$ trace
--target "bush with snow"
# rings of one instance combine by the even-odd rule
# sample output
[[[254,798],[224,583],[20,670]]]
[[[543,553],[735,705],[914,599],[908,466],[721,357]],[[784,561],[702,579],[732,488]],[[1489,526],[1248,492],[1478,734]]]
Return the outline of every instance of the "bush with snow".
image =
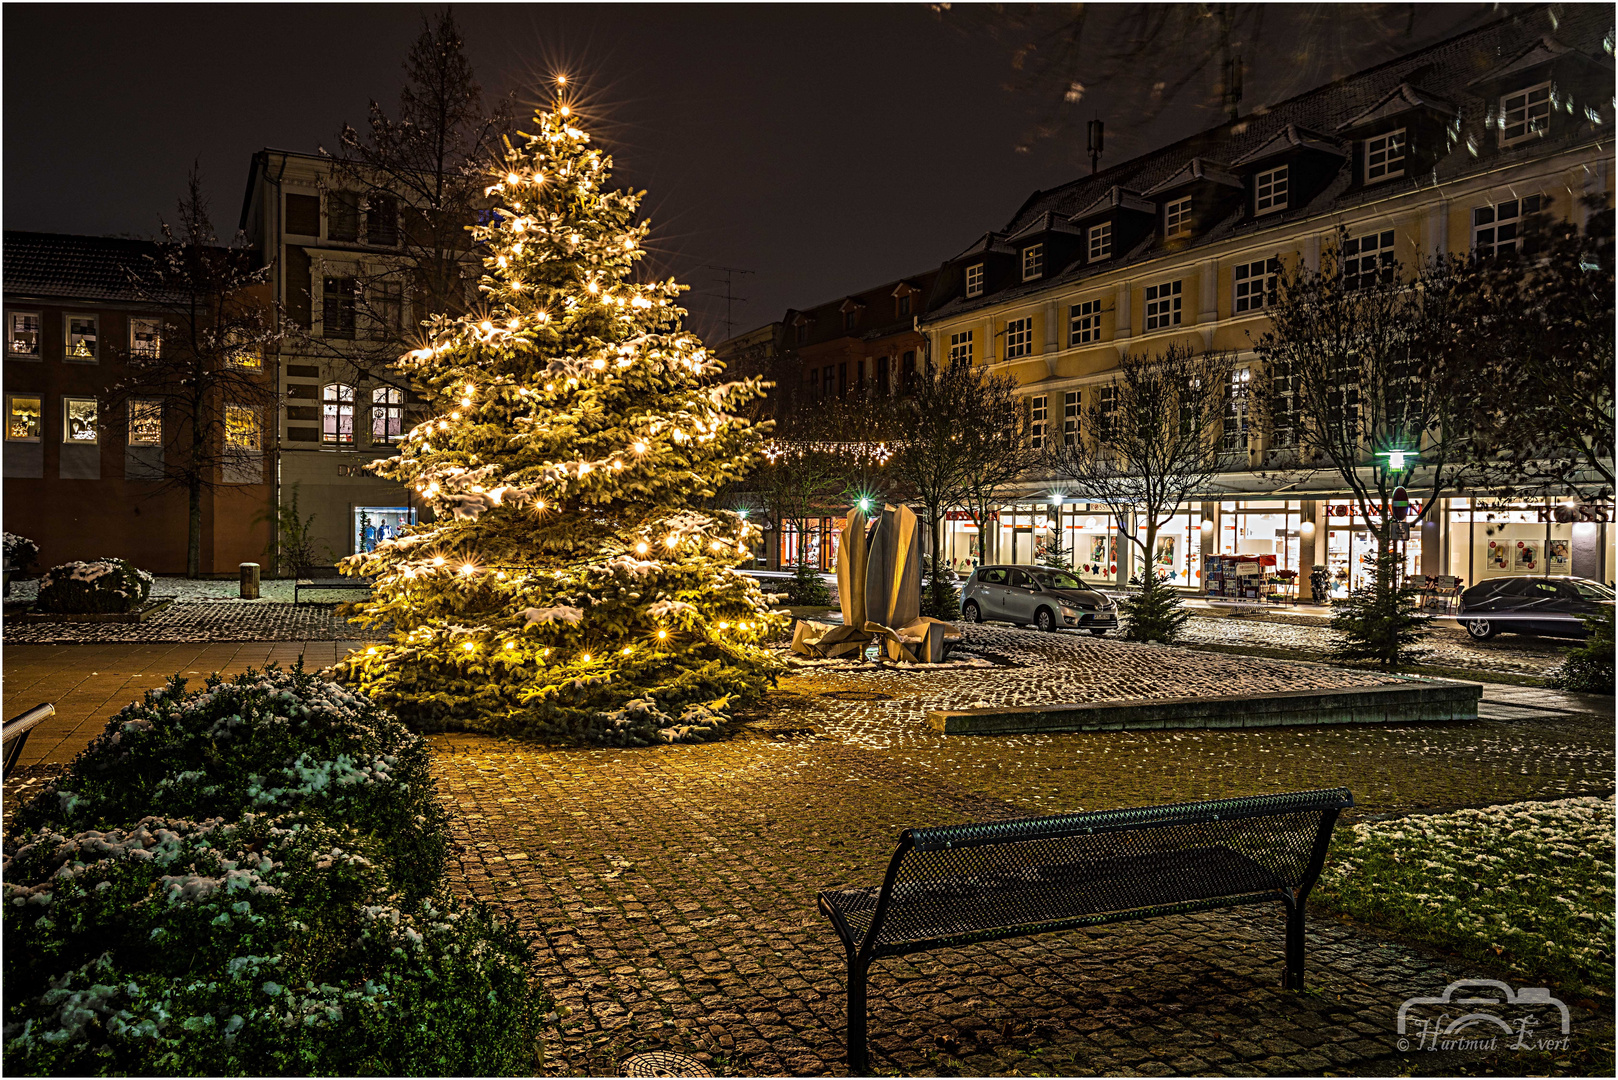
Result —
[[[9,569],[24,570],[33,564],[38,556],[37,544],[25,537],[8,532],[3,532],[3,556],[4,566]]]
[[[41,577],[35,606],[38,611],[68,614],[116,613],[137,610],[148,598],[155,578],[122,558],[107,557],[88,562],[76,561],[53,567]]]

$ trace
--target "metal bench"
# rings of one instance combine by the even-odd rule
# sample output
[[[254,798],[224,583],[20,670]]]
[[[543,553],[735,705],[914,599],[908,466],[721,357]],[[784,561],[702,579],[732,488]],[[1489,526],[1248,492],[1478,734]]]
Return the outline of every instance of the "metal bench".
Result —
[[[1341,810],[1354,805],[1348,789],[1318,791],[903,831],[881,886],[821,892],[818,907],[831,920],[845,948],[848,962],[848,1062],[852,1075],[868,1075],[866,989],[870,963],[879,958],[1127,920],[1280,900],[1287,912],[1284,987],[1303,988],[1305,901],[1322,868],[1333,826]]]
[[[347,577],[340,574],[335,566],[301,566],[296,569],[294,592],[294,604],[301,603],[301,591],[332,590],[358,590],[369,591],[374,583],[374,579],[361,577]]]
[[[41,703],[17,717],[5,723],[0,741],[3,746],[3,767],[0,771],[0,776],[9,776],[17,762],[32,729],[56,712],[52,703]]]

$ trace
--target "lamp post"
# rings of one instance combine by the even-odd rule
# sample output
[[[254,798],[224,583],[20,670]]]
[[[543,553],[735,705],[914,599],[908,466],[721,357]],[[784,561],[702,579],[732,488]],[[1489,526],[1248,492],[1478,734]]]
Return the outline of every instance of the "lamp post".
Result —
[[[1064,536],[1062,517],[1062,508],[1064,500],[1064,495],[1060,493],[1053,493],[1051,497],[1055,513],[1056,535],[1054,548],[1058,561],[1063,560]]]

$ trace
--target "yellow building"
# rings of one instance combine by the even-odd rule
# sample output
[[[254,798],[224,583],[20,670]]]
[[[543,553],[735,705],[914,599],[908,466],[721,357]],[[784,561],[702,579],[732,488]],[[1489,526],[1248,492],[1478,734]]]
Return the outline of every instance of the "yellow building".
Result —
[[[1612,229],[1613,9],[1594,5],[1528,11],[1344,79],[1031,198],[1003,230],[989,234],[945,265],[921,326],[936,362],[966,361],[1015,376],[1028,397],[1029,436],[1037,443],[1073,437],[1081,412],[1112,377],[1123,353],[1157,353],[1174,344],[1237,353],[1240,380],[1266,327],[1263,290],[1279,263],[1314,266],[1342,235],[1346,261],[1395,258],[1409,268],[1433,253],[1512,247],[1520,220],[1537,211]],[[1306,597],[1311,566],[1325,565],[1337,596],[1359,582],[1370,538],[1352,516],[1336,473],[1276,474],[1266,436],[1237,415],[1227,435],[1229,469],[1169,526],[1160,564],[1181,587],[1202,587],[1202,555],[1221,552],[1274,554],[1278,567],[1299,571]],[[1450,498],[1426,519],[1407,547],[1413,573],[1457,575],[1469,584],[1550,558],[1551,572],[1608,580],[1614,575],[1613,530],[1607,523],[1565,524],[1540,522],[1542,503]],[[964,564],[971,555],[1031,563],[1040,547],[1060,537],[1063,552],[1094,576],[1128,580],[1131,556],[1104,507],[1072,503],[1048,478],[1033,477],[1008,493],[995,536],[980,538],[953,521],[945,557]]]

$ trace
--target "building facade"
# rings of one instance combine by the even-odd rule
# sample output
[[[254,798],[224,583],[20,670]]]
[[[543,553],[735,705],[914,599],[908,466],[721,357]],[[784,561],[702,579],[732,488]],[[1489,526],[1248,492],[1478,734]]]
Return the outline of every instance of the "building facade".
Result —
[[[1234,353],[1239,360],[1225,432],[1228,466],[1197,503],[1183,507],[1162,536],[1154,561],[1175,585],[1201,589],[1204,555],[1227,553],[1274,555],[1277,567],[1298,571],[1306,598],[1311,566],[1324,565],[1335,597],[1360,584],[1373,543],[1334,472],[1290,473],[1275,468],[1285,444],[1245,420],[1242,382],[1253,375],[1254,344],[1266,330],[1265,293],[1282,266],[1319,267],[1322,251],[1339,245],[1347,273],[1393,259],[1412,267],[1434,253],[1500,250],[1514,246],[1522,220],[1537,212],[1610,230],[1613,189],[1611,8],[1566,8],[1559,23],[1543,8],[1516,15],[1031,198],[1003,229],[986,235],[942,267],[933,301],[918,323],[937,362],[966,362],[1013,375],[1028,398],[1029,436],[1037,445],[1077,437],[1084,409],[1110,382],[1124,353],[1160,353],[1172,345]],[[1609,580],[1614,575],[1614,528],[1606,522],[1557,522],[1545,502],[1504,493],[1486,499],[1450,498],[1429,514],[1407,546],[1412,573],[1459,575],[1467,585],[1500,574],[1546,571]],[[952,523],[946,556],[961,562],[983,555],[1028,563],[1041,547],[1058,545],[1081,571],[1123,583],[1137,568],[1106,507],[1079,502],[1049,477],[1033,476],[1009,492],[992,538]]]
[[[159,355],[173,344],[163,310],[131,277],[147,274],[160,246],[142,240],[9,231],[4,234],[6,350],[4,360],[5,440],[3,454],[5,529],[38,543],[40,566],[115,555],[157,574],[183,574],[188,570],[189,492],[166,479],[165,455],[184,453],[186,435],[174,429],[182,421],[158,398],[130,397],[115,390],[126,376],[131,355]],[[241,562],[262,561],[270,547],[274,458],[265,436],[275,423],[269,409],[229,401],[209,406],[228,410],[231,465],[218,468],[202,490],[200,572],[205,576],[235,576]],[[273,381],[273,362],[254,356],[243,360]],[[268,289],[241,298],[244,303],[268,304]]]

